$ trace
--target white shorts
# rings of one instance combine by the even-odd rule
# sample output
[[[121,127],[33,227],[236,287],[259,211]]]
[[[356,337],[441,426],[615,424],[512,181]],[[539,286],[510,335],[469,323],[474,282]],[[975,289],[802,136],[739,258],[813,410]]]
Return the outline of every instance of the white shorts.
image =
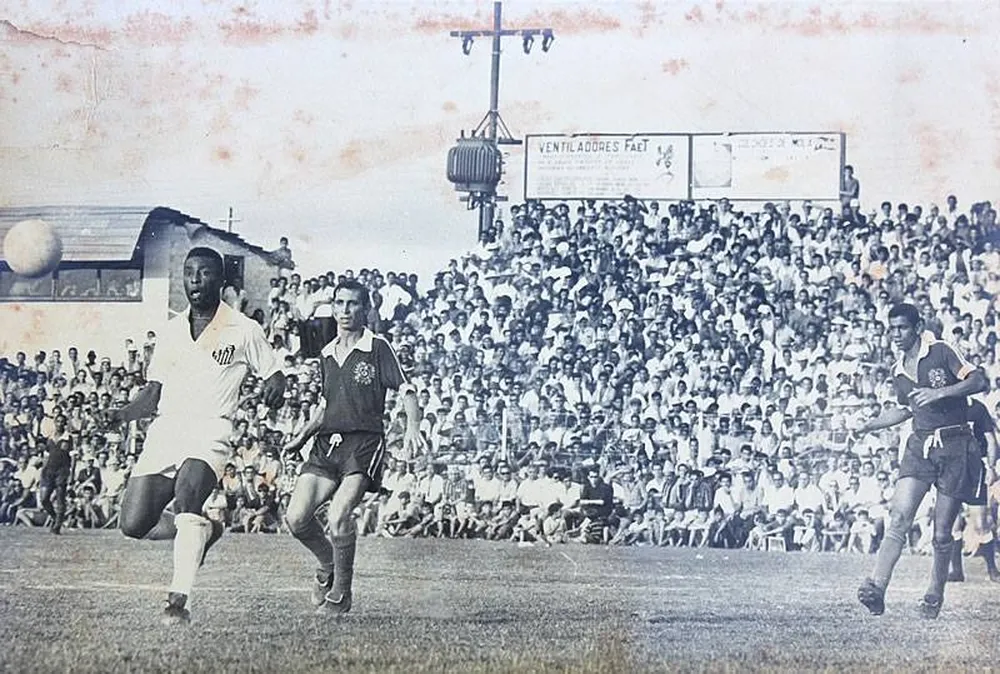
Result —
[[[233,430],[232,422],[225,418],[218,418],[197,420],[160,417],[153,421],[147,432],[142,451],[132,471],[132,476],[151,475],[158,474],[173,478],[183,461],[190,458],[202,460],[212,468],[220,480],[223,474],[232,450],[228,440]]]

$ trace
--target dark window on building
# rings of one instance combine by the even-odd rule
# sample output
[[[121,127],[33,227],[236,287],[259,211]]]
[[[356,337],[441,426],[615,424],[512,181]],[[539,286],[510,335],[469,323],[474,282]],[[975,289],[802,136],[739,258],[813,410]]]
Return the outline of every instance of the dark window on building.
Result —
[[[25,278],[14,274],[6,264],[0,263],[0,302],[21,301],[76,301],[129,302],[142,300],[142,258],[127,263],[66,263],[53,273],[36,279]]]
[[[225,277],[226,285],[231,285],[240,290],[244,289],[244,272],[245,256],[224,255]]]

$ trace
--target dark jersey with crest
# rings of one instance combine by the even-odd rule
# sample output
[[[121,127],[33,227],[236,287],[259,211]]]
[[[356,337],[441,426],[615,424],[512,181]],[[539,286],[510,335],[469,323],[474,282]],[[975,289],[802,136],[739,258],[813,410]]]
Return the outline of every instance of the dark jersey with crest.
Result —
[[[384,433],[383,417],[385,410],[385,399],[389,389],[396,390],[406,383],[406,378],[393,349],[385,339],[366,329],[361,338],[341,364],[334,357],[334,348],[340,338],[336,338],[322,350],[321,357],[323,397],[327,400],[323,422],[317,434],[364,432]]]
[[[899,404],[909,407],[913,414],[913,427],[916,432],[926,432],[945,427],[967,423],[969,406],[966,398],[950,397],[922,407],[911,406],[909,396],[915,388],[928,388],[935,389],[953,385],[963,380],[975,369],[950,345],[943,341],[924,337],[918,358],[916,380],[904,370],[902,357],[895,366],[893,383]]]

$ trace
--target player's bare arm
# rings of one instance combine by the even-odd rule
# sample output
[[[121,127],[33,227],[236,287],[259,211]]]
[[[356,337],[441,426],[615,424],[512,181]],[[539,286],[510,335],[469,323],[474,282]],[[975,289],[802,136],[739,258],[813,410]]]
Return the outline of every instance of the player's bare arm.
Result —
[[[904,408],[894,408],[882,412],[879,416],[864,423],[857,430],[857,435],[864,435],[872,432],[886,429],[897,425],[909,420],[913,416],[911,410]]]
[[[139,390],[134,399],[121,408],[107,411],[106,422],[112,425],[125,422],[125,423],[153,416],[157,410],[163,385],[156,381],[150,381],[143,388]]]
[[[326,406],[326,401],[325,397],[320,397],[315,410],[309,421],[305,424],[298,434],[291,438],[284,446],[284,452],[290,452],[299,450],[305,443],[310,438],[318,431],[323,422]]]
[[[989,382],[983,370],[978,369],[972,371],[969,375],[955,384],[938,388],[916,388],[909,395],[910,402],[919,408],[946,398],[953,397],[962,398],[989,391]]]
[[[403,437],[404,447],[414,455],[423,451],[424,447],[424,443],[420,431],[420,421],[423,417],[417,398],[415,389],[411,386],[407,386],[402,392],[402,404],[406,414],[407,422]]]
[[[993,484],[997,479],[995,469],[998,458],[998,453],[1000,453],[1000,444],[998,444],[997,433],[994,431],[986,434],[987,451],[986,458],[986,480],[987,484]]]

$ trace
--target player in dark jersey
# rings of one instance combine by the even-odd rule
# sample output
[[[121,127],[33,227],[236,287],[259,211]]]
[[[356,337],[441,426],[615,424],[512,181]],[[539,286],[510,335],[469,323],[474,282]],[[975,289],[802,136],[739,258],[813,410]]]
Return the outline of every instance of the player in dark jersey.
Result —
[[[296,437],[286,443],[285,452],[298,451],[309,437],[314,437],[313,447],[296,483],[286,514],[289,530],[316,558],[319,564],[312,599],[320,614],[344,614],[351,609],[353,569],[357,534],[353,512],[367,491],[378,492],[385,450],[383,420],[387,390],[400,390],[406,417],[404,444],[411,455],[417,455],[423,442],[419,430],[421,416],[415,391],[407,382],[395,353],[387,341],[366,328],[365,321],[372,305],[367,288],[355,281],[343,281],[334,290],[333,305],[338,334],[321,352],[322,384],[322,407]],[[330,504],[328,512],[329,537],[316,517],[316,509],[328,500]]]
[[[983,480],[978,491],[971,500],[967,501],[968,508],[965,520],[966,534],[954,542],[953,546],[951,571],[948,578],[949,582],[964,582],[964,572],[962,567],[963,539],[971,540],[975,548],[974,554],[984,558],[990,580],[994,582],[1000,582],[1000,572],[997,568],[995,558],[995,539],[994,526],[988,505],[987,487],[995,481],[995,467],[998,456],[997,426],[985,405],[977,400],[972,400],[969,409],[969,421],[984,462]]]
[[[65,517],[67,487],[72,471],[72,441],[67,437],[55,440],[48,440],[48,456],[40,474],[39,495],[40,505],[51,520],[50,531],[54,534],[59,534]],[[65,418],[62,425],[65,426]]]
[[[893,384],[900,406],[885,411],[878,417],[864,423],[857,433],[863,434],[897,425],[912,419],[914,432],[908,439],[900,461],[899,476],[890,507],[891,518],[878,552],[873,573],[858,589],[858,598],[874,615],[884,613],[884,595],[913,523],[915,511],[932,485],[937,489],[933,528],[933,564],[930,585],[920,604],[921,615],[936,619],[941,607],[953,549],[953,526],[963,502],[974,498],[981,488],[983,467],[978,446],[968,424],[968,396],[988,390],[989,382],[983,371],[969,364],[948,344],[923,331],[923,322],[916,307],[909,304],[897,304],[889,312],[889,334],[901,354],[893,370]]]

